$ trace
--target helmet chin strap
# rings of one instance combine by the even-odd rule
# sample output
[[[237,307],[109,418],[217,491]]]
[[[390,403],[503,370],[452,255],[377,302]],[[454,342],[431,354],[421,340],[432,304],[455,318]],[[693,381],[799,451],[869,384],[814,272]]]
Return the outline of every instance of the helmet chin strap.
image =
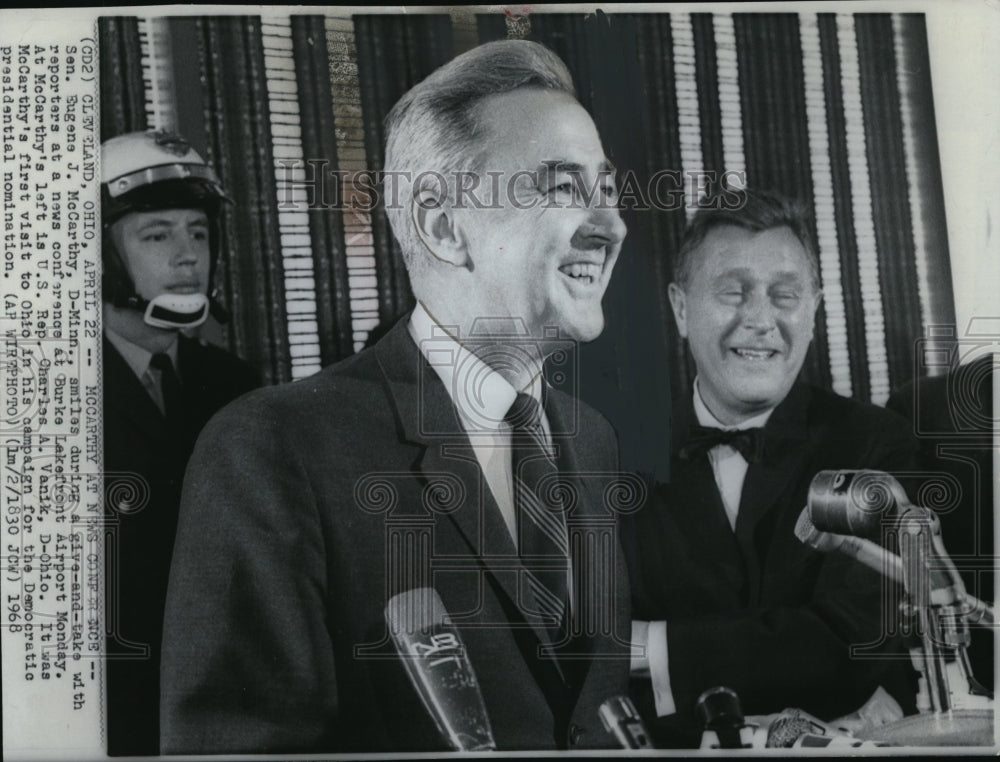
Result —
[[[209,313],[209,301],[207,296],[199,293],[185,294],[163,293],[149,301],[144,314],[144,322],[152,327],[170,329],[182,329],[195,327],[202,324],[207,318]]]
[[[143,313],[144,322],[151,327],[172,330],[178,330],[196,327],[205,322],[210,312],[210,300],[206,295],[198,293],[186,294],[164,293],[158,295],[151,300],[146,300],[136,294],[131,297],[121,306]]]

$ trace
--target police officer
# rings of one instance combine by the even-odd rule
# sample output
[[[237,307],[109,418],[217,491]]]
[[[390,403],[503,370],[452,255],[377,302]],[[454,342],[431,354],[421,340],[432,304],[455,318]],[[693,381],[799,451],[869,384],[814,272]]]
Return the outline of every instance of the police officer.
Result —
[[[218,409],[259,384],[255,371],[229,352],[184,335],[214,314],[219,320],[227,317],[212,295],[212,283],[219,244],[219,222],[223,203],[230,203],[212,168],[182,139],[166,132],[137,132],[114,137],[102,145],[104,468],[107,518],[113,540],[106,549],[108,754],[116,755],[158,754],[159,656],[165,594],[184,469],[200,429]]]

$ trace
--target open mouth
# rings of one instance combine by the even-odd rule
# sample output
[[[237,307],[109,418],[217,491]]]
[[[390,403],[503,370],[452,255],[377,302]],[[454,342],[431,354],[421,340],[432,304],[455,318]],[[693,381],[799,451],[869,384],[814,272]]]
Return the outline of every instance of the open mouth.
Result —
[[[743,348],[732,348],[729,350],[741,358],[756,361],[762,361],[770,359],[778,355],[778,351],[771,349]]]
[[[599,280],[604,265],[598,263],[582,262],[572,262],[559,267],[560,272],[576,281],[587,285],[591,285]]]
[[[171,293],[187,294],[188,293],[198,293],[201,289],[200,284],[195,282],[193,283],[179,283],[168,286],[166,290]]]

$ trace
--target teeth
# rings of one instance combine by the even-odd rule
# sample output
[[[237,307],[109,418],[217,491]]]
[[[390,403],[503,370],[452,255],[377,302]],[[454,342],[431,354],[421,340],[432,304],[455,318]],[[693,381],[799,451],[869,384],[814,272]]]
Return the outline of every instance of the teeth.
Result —
[[[767,359],[776,353],[774,350],[735,349],[735,351],[739,356],[750,359]]]
[[[591,284],[597,280],[601,273],[601,266],[597,264],[583,263],[571,263],[560,267],[560,271],[571,277],[585,282]]]

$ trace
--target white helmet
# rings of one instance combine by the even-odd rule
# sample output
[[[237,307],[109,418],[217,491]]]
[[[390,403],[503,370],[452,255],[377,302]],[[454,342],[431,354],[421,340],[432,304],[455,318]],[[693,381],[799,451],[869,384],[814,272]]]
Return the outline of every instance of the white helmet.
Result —
[[[211,296],[197,295],[161,294],[148,301],[139,296],[126,269],[107,232],[116,221],[129,213],[165,209],[203,209],[210,220],[210,238],[211,258],[209,292],[212,296],[219,237],[218,218],[222,202],[231,203],[214,171],[188,143],[177,135],[163,131],[139,131],[114,137],[102,144],[102,226],[105,232],[103,247],[104,274],[102,281],[104,299],[119,307],[132,308],[143,312],[147,323],[162,328],[180,328],[195,327],[206,319],[210,309],[217,319],[224,320],[228,318],[224,309]]]

